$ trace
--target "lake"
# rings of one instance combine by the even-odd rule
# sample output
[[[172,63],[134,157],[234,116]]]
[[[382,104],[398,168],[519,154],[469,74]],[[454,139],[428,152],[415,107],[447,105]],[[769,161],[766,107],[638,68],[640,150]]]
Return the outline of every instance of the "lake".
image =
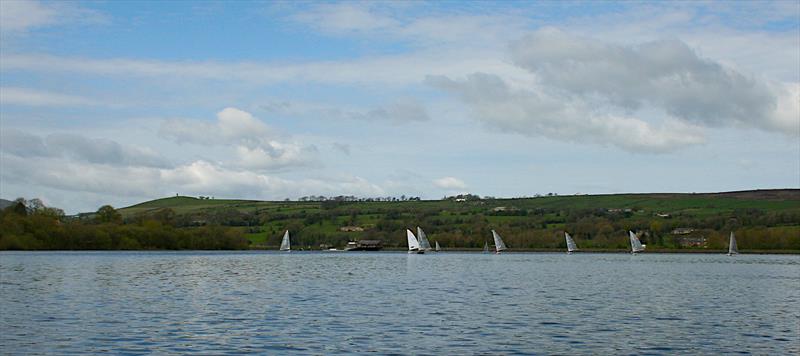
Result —
[[[0,252],[0,350],[6,354],[100,353],[229,354],[250,352],[316,354],[385,353],[412,354],[711,354],[800,354],[800,256],[677,254],[602,254],[510,253],[499,255],[472,253],[445,253],[418,255],[399,253],[311,252],[192,252]]]

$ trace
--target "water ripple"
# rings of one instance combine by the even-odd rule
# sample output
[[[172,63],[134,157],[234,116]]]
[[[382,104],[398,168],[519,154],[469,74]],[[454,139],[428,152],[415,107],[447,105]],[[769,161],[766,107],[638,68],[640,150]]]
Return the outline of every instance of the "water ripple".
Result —
[[[517,254],[493,255],[446,253],[422,256],[397,253],[349,253],[345,254],[242,252],[2,252],[0,260],[0,349],[9,354],[78,354],[111,352],[121,354],[230,354],[253,353],[294,354],[646,354],[800,354],[800,258],[793,256],[644,255],[633,257],[620,254]]]

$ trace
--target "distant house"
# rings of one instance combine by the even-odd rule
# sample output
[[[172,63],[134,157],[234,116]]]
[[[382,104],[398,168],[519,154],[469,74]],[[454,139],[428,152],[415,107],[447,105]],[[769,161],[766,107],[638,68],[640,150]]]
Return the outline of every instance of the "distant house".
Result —
[[[364,230],[364,228],[357,226],[344,226],[339,228],[339,230],[343,232],[363,232]]]
[[[655,214],[657,217],[666,218],[671,218],[671,215],[667,213],[657,213]]]
[[[458,202],[466,202],[466,199],[464,198],[456,198],[455,201]]]
[[[514,207],[499,206],[492,209],[493,212],[499,212],[514,211],[518,211],[519,209],[515,207]]]
[[[378,240],[360,240],[358,241],[351,241],[346,244],[345,250],[350,251],[376,251],[382,249],[382,241]]]
[[[671,233],[674,235],[685,235],[690,234],[695,231],[693,228],[677,228],[671,231]]]
[[[687,236],[678,238],[678,243],[683,247],[703,247],[703,248],[707,247],[707,239],[703,236]]]
[[[612,213],[631,213],[634,211],[630,208],[623,208],[625,209],[617,208],[611,208],[607,209],[607,212]]]
[[[64,216],[68,220],[76,220],[85,221],[94,219],[97,215],[97,213],[93,212],[89,212],[85,213],[79,213],[74,215],[70,215]]]

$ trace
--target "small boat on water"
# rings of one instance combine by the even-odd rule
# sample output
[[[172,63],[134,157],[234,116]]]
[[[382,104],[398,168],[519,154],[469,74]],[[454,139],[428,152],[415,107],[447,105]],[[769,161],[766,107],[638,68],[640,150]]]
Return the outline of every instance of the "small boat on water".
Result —
[[[435,243],[435,251],[437,252],[441,252],[441,248],[437,240]]]
[[[489,253],[489,249],[488,242],[485,242],[483,253]]]
[[[737,244],[734,233],[735,232],[731,231],[729,241],[729,250],[727,254],[728,256],[732,256],[739,253],[738,250]]]
[[[495,230],[491,230],[495,244],[495,246],[496,254],[500,254],[500,252],[507,249],[507,248],[501,237]]]
[[[290,238],[289,232],[290,231],[286,230],[281,243],[279,250],[282,251],[290,252],[291,251]]]
[[[378,251],[382,249],[382,241],[378,240],[360,240],[356,241],[349,241],[346,245],[344,251]]]
[[[569,254],[573,254],[571,253],[578,250],[578,249],[574,241],[570,235],[565,231],[565,236],[568,253]]]
[[[417,235],[419,243],[421,249],[427,252],[432,250],[431,244],[427,238],[427,236],[423,230],[418,226],[417,229]]]
[[[635,254],[639,252],[643,252],[647,246],[642,244],[636,234],[631,231],[629,231],[629,235],[631,246],[631,254]]]
[[[419,242],[416,237],[411,230],[407,229],[407,231],[408,253],[412,254],[410,253],[424,254],[425,250],[420,248],[420,246]]]

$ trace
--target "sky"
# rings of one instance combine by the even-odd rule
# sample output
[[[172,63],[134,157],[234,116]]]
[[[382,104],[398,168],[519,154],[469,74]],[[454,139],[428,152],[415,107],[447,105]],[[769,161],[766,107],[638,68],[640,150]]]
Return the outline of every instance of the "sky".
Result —
[[[69,213],[92,211],[105,204],[121,207],[174,194],[260,200],[296,199],[306,195],[413,196],[431,199],[462,193],[500,197],[651,192],[712,192],[753,189],[800,188],[800,1],[663,2],[544,1],[536,2],[409,2],[24,1],[4,0],[0,2],[0,198],[38,198]]]

